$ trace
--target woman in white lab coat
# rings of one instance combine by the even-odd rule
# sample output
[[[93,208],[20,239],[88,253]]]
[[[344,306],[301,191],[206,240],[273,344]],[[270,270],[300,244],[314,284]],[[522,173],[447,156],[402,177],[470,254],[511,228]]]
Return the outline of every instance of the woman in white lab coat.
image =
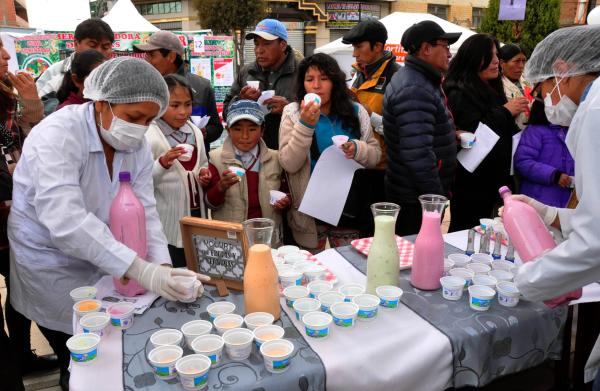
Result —
[[[564,126],[570,126],[566,141],[569,150],[575,161],[575,182],[579,203],[576,209],[563,209],[547,206],[527,197],[519,195],[512,196],[531,204],[542,217],[545,223],[560,230],[566,240],[540,258],[521,267],[515,279],[516,284],[525,298],[532,300],[546,300],[576,289],[600,279],[600,175],[598,171],[600,164],[600,84],[600,26],[579,26],[557,30],[538,44],[525,69],[525,78],[541,90],[545,105],[545,112],[550,122]],[[586,382],[594,379],[600,360],[600,345],[598,341],[586,367]]]
[[[68,293],[76,287],[95,284],[103,274],[133,278],[146,288],[172,300],[181,297],[182,287],[174,281],[173,275],[197,275],[189,270],[179,270],[162,266],[171,264],[164,233],[156,211],[152,178],[153,161],[144,134],[153,119],[161,116],[168,104],[169,92],[161,74],[143,60],[123,56],[104,63],[94,70],[85,81],[84,96],[94,102],[69,106],[48,117],[32,130],[24,145],[23,152],[14,174],[13,203],[7,231],[11,244],[11,302],[16,310],[37,323],[57,354],[61,368],[61,386],[65,385],[69,355],[64,343],[72,332],[72,302]],[[120,171],[130,171],[133,190],[144,206],[146,215],[148,249],[146,263],[133,251],[114,238],[107,226],[110,206],[119,186],[118,175]],[[201,294],[201,284],[197,283],[196,296]]]

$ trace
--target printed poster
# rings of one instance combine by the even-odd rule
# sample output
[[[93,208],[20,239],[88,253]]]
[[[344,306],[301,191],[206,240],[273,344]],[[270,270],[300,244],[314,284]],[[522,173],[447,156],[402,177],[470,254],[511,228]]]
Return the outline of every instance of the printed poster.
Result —
[[[220,86],[232,86],[234,79],[234,75],[233,58],[214,58],[213,61],[214,70],[213,77],[213,83],[215,87]]]
[[[190,71],[194,74],[207,79],[210,81],[212,78],[212,64],[210,58],[190,58]]]
[[[526,0],[500,0],[500,6],[499,11],[498,20],[525,20]]]

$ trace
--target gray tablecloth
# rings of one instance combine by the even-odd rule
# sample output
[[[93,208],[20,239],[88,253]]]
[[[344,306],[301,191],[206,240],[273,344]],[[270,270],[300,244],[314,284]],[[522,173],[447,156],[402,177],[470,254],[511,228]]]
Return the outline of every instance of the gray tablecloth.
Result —
[[[186,304],[159,299],[141,316],[136,316],[134,325],[123,333],[123,382],[125,390],[146,390],[150,391],[183,389],[177,378],[168,381],[156,380],[146,357],[151,347],[149,339],[154,332],[162,328],[172,328],[179,329],[186,322],[199,319],[210,320],[205,307],[216,301],[228,300],[236,304],[236,313],[244,314],[244,302],[242,293],[234,292],[224,298],[218,296],[214,287],[207,286],[205,295],[194,303]],[[208,390],[237,390],[242,391],[321,390],[325,390],[325,369],[319,357],[308,345],[282,309],[280,319],[275,323],[285,328],[285,338],[293,342],[295,349],[289,369],[281,374],[271,374],[265,369],[262,357],[254,345],[250,358],[243,361],[231,361],[224,351],[221,363],[210,370],[208,380]],[[183,355],[193,353],[185,347]]]
[[[441,291],[422,291],[413,287],[410,283],[410,270],[400,272],[400,286],[404,292],[401,300],[404,304],[447,336],[451,343],[453,352],[454,375],[447,387],[484,386],[496,378],[536,366],[548,359],[560,359],[564,326],[567,315],[567,307],[551,309],[542,304],[521,300],[517,307],[509,308],[499,305],[496,298],[487,312],[477,312],[469,308],[467,293],[458,301],[449,301],[442,298]],[[366,274],[367,258],[350,246],[337,248],[338,252],[360,271]],[[458,249],[446,244],[445,254],[462,252]]]

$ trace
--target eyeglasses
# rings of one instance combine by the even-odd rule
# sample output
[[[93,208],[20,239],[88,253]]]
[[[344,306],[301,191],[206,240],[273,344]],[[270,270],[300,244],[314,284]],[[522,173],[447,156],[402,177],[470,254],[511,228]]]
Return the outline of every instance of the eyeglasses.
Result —
[[[447,51],[450,51],[450,45],[447,43],[431,42],[429,43],[433,46],[440,46],[444,47]]]

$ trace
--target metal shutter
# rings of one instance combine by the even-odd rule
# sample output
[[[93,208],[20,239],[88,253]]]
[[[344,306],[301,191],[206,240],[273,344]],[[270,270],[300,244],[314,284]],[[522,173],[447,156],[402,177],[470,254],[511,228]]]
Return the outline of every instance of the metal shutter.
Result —
[[[288,29],[288,44],[294,49],[298,51],[304,55],[304,30],[292,30]],[[244,59],[246,64],[255,61],[254,46],[252,39],[245,42],[244,51]]]

